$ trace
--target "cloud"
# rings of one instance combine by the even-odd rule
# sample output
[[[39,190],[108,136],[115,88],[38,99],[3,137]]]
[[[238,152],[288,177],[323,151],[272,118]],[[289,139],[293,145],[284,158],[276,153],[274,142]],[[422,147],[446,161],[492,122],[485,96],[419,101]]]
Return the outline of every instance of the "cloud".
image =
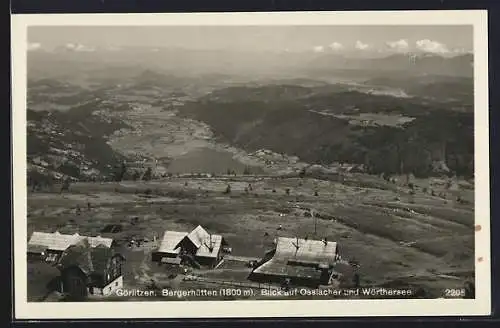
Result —
[[[355,48],[359,50],[365,50],[369,48],[369,45],[368,44],[364,44],[364,43],[358,40],[355,44]]]
[[[337,42],[334,42],[329,45],[329,47],[330,49],[336,51],[344,49],[344,47],[341,43]]]
[[[427,39],[422,39],[424,40],[420,40],[416,41],[416,48],[422,51],[432,53],[445,54],[449,52],[449,50],[445,44]]]
[[[317,46],[313,47],[313,51],[317,53],[320,53],[325,51],[325,47],[320,45],[321,46]]]
[[[464,48],[456,48],[452,50],[452,53],[457,54],[473,54],[473,51],[472,50],[468,50]]]
[[[68,43],[64,46],[69,50],[79,52],[91,52],[95,50],[93,47],[89,47],[82,44]]]
[[[28,43],[27,50],[29,51],[33,51],[37,50],[41,48],[41,45],[42,44],[34,42],[36,43]]]
[[[401,40],[394,41],[390,41],[386,42],[386,46],[390,49],[394,51],[400,52],[404,52],[408,51],[409,47],[408,41],[404,39],[399,39]]]

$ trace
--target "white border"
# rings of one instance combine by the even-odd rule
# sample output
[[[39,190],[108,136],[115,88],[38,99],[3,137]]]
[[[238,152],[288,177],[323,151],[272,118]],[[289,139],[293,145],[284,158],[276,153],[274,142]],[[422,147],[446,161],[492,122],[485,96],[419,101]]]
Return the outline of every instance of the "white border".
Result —
[[[104,318],[183,318],[250,317],[311,317],[382,316],[489,315],[491,311],[490,248],[488,95],[488,62],[487,11],[468,11],[341,12],[235,13],[144,14],[90,14],[12,15],[12,93],[13,111],[12,115],[13,143],[13,181],[14,237],[15,311],[16,319],[81,319]],[[437,299],[433,300],[396,300],[272,301],[206,301],[194,302],[187,306],[186,302],[162,302],[46,303],[27,303],[26,224],[26,88],[27,84],[26,67],[27,27],[34,25],[134,26],[157,25],[234,25],[441,25],[474,25],[475,113],[475,221],[482,229],[476,233],[475,243],[476,271],[476,300]],[[483,260],[477,261],[480,256]]]

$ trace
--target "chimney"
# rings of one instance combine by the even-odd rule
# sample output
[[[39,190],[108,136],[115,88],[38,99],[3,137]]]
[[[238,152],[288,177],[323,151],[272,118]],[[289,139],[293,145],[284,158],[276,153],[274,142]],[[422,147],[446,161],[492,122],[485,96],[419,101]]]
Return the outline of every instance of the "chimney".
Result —
[[[213,246],[212,240],[212,236],[213,235],[209,234],[209,251],[212,252],[214,247]]]

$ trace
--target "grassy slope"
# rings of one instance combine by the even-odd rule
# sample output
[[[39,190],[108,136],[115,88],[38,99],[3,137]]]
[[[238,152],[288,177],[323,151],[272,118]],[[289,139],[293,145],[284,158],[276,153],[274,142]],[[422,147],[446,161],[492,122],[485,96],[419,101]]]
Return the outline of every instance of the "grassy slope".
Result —
[[[30,194],[28,200],[28,231],[58,229],[62,232],[97,235],[107,223],[121,223],[124,227],[123,232],[113,235],[118,241],[124,241],[132,236],[152,238],[153,234],[160,235],[166,229],[186,231],[200,224],[215,233],[223,234],[233,248],[234,255],[256,257],[261,257],[276,234],[291,236],[314,235],[314,221],[292,204],[297,204],[304,208],[314,208],[321,217],[317,222],[317,238],[325,237],[338,242],[344,257],[360,261],[362,285],[380,284],[401,279],[409,284],[412,275],[421,276],[415,284],[435,291],[456,282],[440,279],[435,273],[468,272],[469,279],[474,269],[473,255],[474,235],[472,224],[474,220],[471,206],[460,205],[420,192],[412,197],[388,189],[373,189],[324,181],[289,179],[265,179],[260,181],[249,178],[235,178],[231,181],[216,179],[173,179],[160,182],[109,184],[78,183],[72,186],[69,194]],[[168,284],[165,271],[150,264],[149,251],[124,249],[127,260],[126,286],[141,286],[152,276]],[[92,205],[91,211],[76,215],[75,208],[78,203],[84,209],[88,200]],[[223,278],[229,273],[225,271],[214,271],[209,276]],[[229,196],[222,193],[228,182],[232,185],[232,192]],[[254,191],[247,195],[243,190],[251,181]],[[418,210],[420,204],[433,204],[427,211]],[[131,225],[130,217],[140,217],[139,224]],[[240,269],[234,276],[240,281],[245,274]],[[417,242],[411,246],[405,246],[400,242]],[[291,195],[285,195],[284,188],[291,188]],[[148,188],[152,196],[147,197],[143,194]],[[400,195],[401,201],[393,201],[396,194]],[[313,190],[319,190],[319,196],[313,196]],[[278,232],[276,228],[281,223],[283,231]],[[409,207],[416,211],[408,212]],[[266,231],[270,236],[263,236]]]

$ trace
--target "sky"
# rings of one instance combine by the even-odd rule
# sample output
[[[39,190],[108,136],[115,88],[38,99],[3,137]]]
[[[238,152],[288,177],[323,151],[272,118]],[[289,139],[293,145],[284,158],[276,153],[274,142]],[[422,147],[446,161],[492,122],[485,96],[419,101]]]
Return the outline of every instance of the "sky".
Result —
[[[91,51],[96,48],[107,47],[143,46],[152,47],[171,47],[191,49],[237,49],[245,51],[275,51],[350,52],[354,51],[365,52],[396,52],[421,51],[438,53],[471,52],[473,43],[472,26],[376,26],[172,26],[108,27],[86,26],[56,26],[30,27],[28,33],[28,50],[47,49],[63,46],[74,50]]]

